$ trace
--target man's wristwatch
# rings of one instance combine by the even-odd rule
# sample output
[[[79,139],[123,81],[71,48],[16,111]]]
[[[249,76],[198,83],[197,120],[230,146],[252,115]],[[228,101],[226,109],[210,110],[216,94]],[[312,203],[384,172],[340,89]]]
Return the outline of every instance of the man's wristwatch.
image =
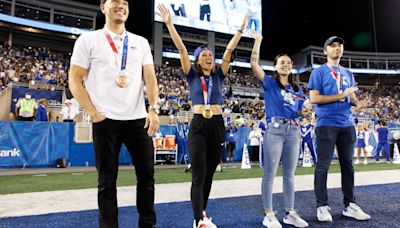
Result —
[[[151,111],[156,112],[154,113],[159,114],[159,109],[160,109],[159,105],[155,104],[156,105],[149,105],[149,106],[148,110]]]

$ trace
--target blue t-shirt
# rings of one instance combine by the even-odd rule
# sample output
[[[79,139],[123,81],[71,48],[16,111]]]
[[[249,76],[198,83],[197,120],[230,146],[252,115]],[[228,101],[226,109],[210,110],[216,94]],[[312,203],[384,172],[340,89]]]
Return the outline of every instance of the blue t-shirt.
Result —
[[[284,90],[279,87],[276,81],[273,77],[269,75],[265,75],[262,85],[264,89],[265,109],[267,122],[270,122],[272,117],[276,117],[288,119],[295,119],[299,117],[297,111],[302,109],[302,103],[294,94],[302,96],[302,91],[299,86],[299,91],[295,93],[291,85],[284,86],[286,89]]]
[[[347,127],[354,125],[352,117],[350,98],[348,95],[343,103],[339,101],[323,104],[318,104],[314,105],[317,117],[317,127],[322,126]],[[328,66],[325,64],[320,67],[316,69],[311,73],[308,84],[308,90],[315,90],[319,91],[320,95],[335,95],[339,93],[336,80]],[[343,91],[347,88],[356,86],[353,74],[347,69],[342,67],[338,67],[332,66],[334,70],[341,76],[341,90]]]
[[[387,139],[389,131],[387,127],[380,127],[377,129],[378,135],[378,141],[381,142],[387,142]]]
[[[193,65],[189,72],[186,76],[190,90],[190,95],[193,105],[201,104],[204,105],[203,91],[202,87],[202,83],[199,75]],[[207,76],[204,77],[207,85],[207,89],[208,89],[210,78],[212,78],[212,88],[210,100],[210,104],[218,104],[218,105],[222,104],[223,98],[223,93],[222,89],[224,78],[223,72],[220,67],[214,72],[216,73],[211,73],[211,77]]]

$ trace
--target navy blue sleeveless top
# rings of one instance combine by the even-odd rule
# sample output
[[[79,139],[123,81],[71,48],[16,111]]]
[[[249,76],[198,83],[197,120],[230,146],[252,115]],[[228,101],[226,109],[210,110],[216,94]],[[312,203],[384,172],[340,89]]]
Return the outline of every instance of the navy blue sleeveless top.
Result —
[[[194,66],[191,66],[189,73],[185,76],[188,83],[190,91],[190,96],[192,101],[192,105],[196,105],[199,104],[204,105],[204,101],[203,94],[201,79]],[[222,88],[224,80],[224,76],[220,67],[213,74],[213,72],[209,75],[213,77],[205,76],[207,86],[209,84],[208,79],[209,81],[211,77],[213,86],[212,88],[210,100],[210,104],[214,104],[221,105],[223,101],[223,93]]]

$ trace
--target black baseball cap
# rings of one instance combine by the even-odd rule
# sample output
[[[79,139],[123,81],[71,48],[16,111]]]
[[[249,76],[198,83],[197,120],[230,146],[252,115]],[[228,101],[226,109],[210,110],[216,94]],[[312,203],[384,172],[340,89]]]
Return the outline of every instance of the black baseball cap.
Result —
[[[107,0],[100,0],[100,4],[104,4]],[[130,2],[131,4],[131,0],[127,0],[129,4]]]
[[[325,41],[324,45],[324,49],[326,49],[326,47],[330,45],[334,42],[339,42],[340,44],[344,44],[345,42],[343,38],[337,36],[333,36],[329,38]]]

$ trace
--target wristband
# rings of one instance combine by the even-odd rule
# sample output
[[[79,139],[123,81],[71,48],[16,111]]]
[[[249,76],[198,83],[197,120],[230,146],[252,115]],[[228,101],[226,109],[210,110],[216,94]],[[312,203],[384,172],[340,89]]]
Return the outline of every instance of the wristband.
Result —
[[[159,107],[156,103],[156,105],[150,105],[149,107],[149,111],[152,111],[156,113],[157,114],[159,114]]]

